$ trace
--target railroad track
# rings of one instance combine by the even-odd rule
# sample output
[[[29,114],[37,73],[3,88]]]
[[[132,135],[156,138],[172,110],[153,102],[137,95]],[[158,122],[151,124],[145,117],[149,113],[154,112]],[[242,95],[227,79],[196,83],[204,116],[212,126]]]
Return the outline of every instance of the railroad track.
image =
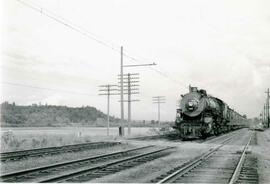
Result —
[[[219,141],[223,140],[221,139],[226,139],[230,137],[232,137],[240,133],[240,131],[244,131],[242,130],[238,130],[231,132],[220,135],[207,138],[206,140],[201,143],[213,144],[217,144],[215,143],[219,144]]]
[[[96,178],[110,174],[141,164],[154,159],[162,157],[171,153],[167,150],[172,149],[172,147],[158,149],[153,146],[145,146],[138,148],[107,154],[67,162],[55,164],[43,167],[35,168],[17,172],[6,174],[1,176],[1,181],[4,182],[79,182],[88,181],[92,179]],[[144,151],[144,154],[139,152]]]
[[[171,141],[183,141],[181,138],[179,138],[177,134],[163,134],[161,135],[142,136],[129,138],[129,140],[138,140],[142,141],[149,140],[154,140],[165,139]],[[213,143],[218,141],[219,139],[223,139],[224,136],[232,136],[229,134],[235,134],[234,132],[231,132],[217,136],[212,136],[204,140],[203,139],[199,139],[189,140],[183,142],[189,142],[204,143],[209,142]]]
[[[257,168],[257,158],[254,156],[250,154],[248,154],[248,146],[252,144],[256,145],[257,143],[257,135],[256,130],[253,134],[252,138],[251,136],[248,142],[245,146],[243,150],[240,158],[238,162],[237,166],[231,179],[229,184],[233,184],[236,183],[240,184],[241,183],[246,184],[250,183],[255,184],[253,183],[258,183],[259,180]]]
[[[164,138],[167,136],[164,135],[153,135],[149,136],[142,136],[129,138],[129,140],[152,140]]]
[[[258,183],[258,177],[257,170],[255,173],[254,163],[257,161],[250,155],[246,156],[249,144],[254,137],[253,132],[249,138],[248,142],[241,151],[241,154],[233,152],[226,153],[220,149],[233,139],[229,138],[223,141],[222,144],[210,150],[210,151],[183,165],[175,168],[166,173],[151,181],[159,184],[164,183],[227,183],[231,184],[236,183]],[[252,163],[254,165],[251,167]]]
[[[10,161],[12,161],[24,159],[30,157],[35,157],[44,156],[62,153],[71,152],[75,152],[90,149],[94,149],[113,146],[120,144],[120,142],[92,142],[90,143],[84,143],[80,144],[68,145],[56,147],[49,147],[34,149],[25,150],[10,152],[4,152],[0,153],[0,158],[1,162]]]

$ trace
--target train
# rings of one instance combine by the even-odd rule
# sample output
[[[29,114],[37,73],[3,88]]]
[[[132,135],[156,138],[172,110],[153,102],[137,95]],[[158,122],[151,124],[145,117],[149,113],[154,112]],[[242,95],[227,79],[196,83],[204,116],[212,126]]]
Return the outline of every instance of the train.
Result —
[[[210,136],[217,135],[248,126],[245,124],[246,116],[240,114],[233,109],[228,106],[225,102],[218,98],[212,96],[208,94],[206,90],[202,89],[199,90],[197,87],[193,87],[189,86],[189,91],[187,94],[181,95],[182,99],[180,101],[179,107],[176,112],[175,124],[172,128],[176,129],[177,133],[182,139],[199,138],[205,139]]]

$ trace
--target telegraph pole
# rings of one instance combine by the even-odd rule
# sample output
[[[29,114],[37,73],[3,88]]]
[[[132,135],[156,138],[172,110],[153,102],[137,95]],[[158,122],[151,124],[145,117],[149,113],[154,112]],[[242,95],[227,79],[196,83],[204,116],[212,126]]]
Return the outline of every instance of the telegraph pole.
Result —
[[[264,103],[262,114],[262,118],[263,126],[266,127],[266,122],[265,119],[266,121],[265,117],[265,113],[266,109],[265,111],[266,107]]]
[[[139,94],[138,88],[135,88],[139,86],[140,85],[136,84],[136,83],[140,82],[137,80],[139,80],[138,73],[127,73],[129,74],[124,74],[123,83],[126,84],[122,87],[124,87],[123,91],[125,92],[123,93],[128,95],[128,99],[127,100],[123,100],[124,102],[128,102],[128,135],[132,134],[131,133],[131,102],[140,101],[138,100],[132,100],[130,95]]]
[[[263,110],[260,114],[260,118],[262,122],[263,126],[264,125],[264,121],[263,117],[264,119],[263,114]]]
[[[266,113],[267,121],[266,120],[267,124],[268,129],[270,124],[269,110],[269,92],[270,94],[269,87],[266,93],[267,93],[266,109]]]
[[[124,136],[124,87],[123,82],[124,84],[123,77],[123,68],[126,67],[134,67],[145,66],[149,66],[156,65],[156,63],[146,64],[130,65],[123,65],[123,46],[121,46],[120,53],[120,59],[121,57],[120,66],[120,100],[121,116],[121,135]]]
[[[121,112],[121,127],[120,131],[122,131],[120,135],[124,136],[124,125],[123,127],[124,119],[124,103],[123,99],[124,101],[123,86],[123,46],[121,46],[121,57],[120,72],[120,96]]]
[[[140,82],[138,81],[139,77],[132,77],[131,79],[131,76],[136,76],[140,75],[138,73],[134,73],[132,74],[128,73],[127,76],[127,86],[128,102],[128,135],[132,134],[131,133],[131,102],[138,101],[140,100],[131,100],[131,95],[134,94],[139,94],[138,90],[140,89],[136,88],[132,88],[139,85],[134,84],[134,83]]]
[[[160,126],[160,105],[161,103],[165,103],[165,96],[154,96],[153,98],[152,96],[153,102],[154,104],[158,104],[158,126]]]
[[[109,136],[110,121],[109,121],[110,105],[110,95],[120,95],[117,93],[112,93],[113,91],[117,91],[119,90],[112,87],[118,87],[118,85],[112,85],[108,84],[106,85],[102,85],[98,86],[102,89],[98,90],[103,93],[99,94],[100,95],[107,95],[107,136]]]
[[[264,104],[264,119],[265,127],[269,126],[267,124],[267,104]]]

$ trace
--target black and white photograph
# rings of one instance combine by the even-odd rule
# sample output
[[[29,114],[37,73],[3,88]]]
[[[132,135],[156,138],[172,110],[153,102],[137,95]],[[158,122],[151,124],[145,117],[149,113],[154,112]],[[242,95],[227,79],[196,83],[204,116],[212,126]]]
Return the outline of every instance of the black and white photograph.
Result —
[[[160,184],[165,183],[266,184],[270,183],[270,16],[270,0],[1,0],[0,5],[1,54],[0,73],[0,183],[147,183]]]

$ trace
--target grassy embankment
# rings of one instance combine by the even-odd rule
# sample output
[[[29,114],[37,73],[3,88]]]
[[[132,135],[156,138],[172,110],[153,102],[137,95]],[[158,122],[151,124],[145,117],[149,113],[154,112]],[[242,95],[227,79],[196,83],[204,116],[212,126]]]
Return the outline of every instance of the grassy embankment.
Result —
[[[60,146],[65,145],[82,143],[89,142],[104,140],[104,141],[109,140],[117,139],[118,138],[112,136],[108,137],[102,136],[94,136],[75,134],[52,134],[40,133],[40,134],[36,131],[33,133],[19,133],[15,134],[11,131],[6,131],[1,133],[1,152],[10,151],[29,149],[39,148],[43,147]]]

